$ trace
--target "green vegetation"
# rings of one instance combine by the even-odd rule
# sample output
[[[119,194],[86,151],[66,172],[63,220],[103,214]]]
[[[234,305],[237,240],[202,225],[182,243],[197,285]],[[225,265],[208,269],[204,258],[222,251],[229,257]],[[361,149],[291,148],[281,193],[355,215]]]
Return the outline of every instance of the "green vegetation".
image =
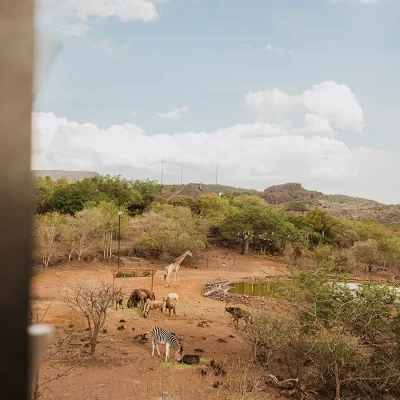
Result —
[[[314,207],[304,214],[299,215],[298,211],[304,210],[305,202],[300,200],[292,201],[286,209],[266,203],[257,192],[230,191],[219,185],[211,186],[212,190],[225,193],[221,196],[214,194],[203,194],[196,198],[182,195],[167,199],[162,196],[162,186],[153,181],[127,180],[120,177],[100,176],[69,183],[65,178],[54,181],[47,177],[35,179],[35,209],[36,213],[35,228],[36,250],[44,266],[51,263],[56,250],[61,246],[70,262],[75,256],[79,261],[88,250],[101,251],[104,260],[112,260],[118,228],[118,212],[122,210],[121,229],[123,234],[135,229],[139,236],[132,244],[132,248],[137,255],[171,260],[190,248],[195,256],[207,247],[207,237],[212,236],[232,248],[240,247],[242,254],[260,253],[285,255],[291,265],[302,265],[304,257],[309,260],[305,268],[334,273],[350,273],[360,266],[368,271],[400,268],[400,228],[395,225],[388,226],[376,221],[355,221],[333,216],[325,209]],[[135,217],[131,224],[128,216]]]
[[[271,370],[278,366],[287,370],[285,379],[299,379],[299,384],[294,385],[299,399],[310,389],[317,390],[328,398],[355,398],[362,393],[364,397],[369,399],[397,398],[400,394],[400,387],[397,383],[400,378],[400,361],[399,357],[400,335],[400,298],[397,292],[387,287],[379,287],[372,284],[360,285],[355,291],[340,283],[329,282],[324,274],[302,273],[295,276],[294,284],[282,286],[279,297],[283,305],[278,311],[268,308],[255,315],[249,329],[240,332],[251,343],[257,358],[263,365],[267,364]]]
[[[136,253],[143,256],[148,256],[158,257],[167,260],[171,260],[181,254],[186,250],[190,249],[194,255],[205,249],[207,236],[207,225],[193,216],[190,208],[186,207],[166,205],[159,205],[154,207],[150,212],[145,214],[137,219],[137,223],[142,230],[142,234],[135,246]]]
[[[42,178],[35,178],[34,183],[35,190],[34,201],[34,211],[38,214],[43,214],[49,212],[59,212],[65,214],[74,214],[82,209],[88,204],[98,205],[102,201],[115,203],[118,206],[124,206],[133,214],[140,212],[151,204],[155,197],[161,194],[162,186],[153,181],[129,180],[123,179],[118,176],[112,177],[108,175],[104,176],[88,178],[70,183],[64,178],[54,181],[50,177]]]
[[[122,278],[137,277],[138,275],[136,271],[118,271],[115,276],[117,278]]]

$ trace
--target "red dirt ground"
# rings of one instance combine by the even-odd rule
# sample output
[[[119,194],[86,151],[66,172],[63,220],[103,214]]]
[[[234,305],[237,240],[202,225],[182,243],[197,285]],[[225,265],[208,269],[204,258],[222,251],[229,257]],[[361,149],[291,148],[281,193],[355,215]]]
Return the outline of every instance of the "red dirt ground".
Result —
[[[116,266],[98,263],[66,264],[41,272],[32,279],[31,294],[37,306],[44,309],[51,304],[42,322],[56,326],[56,340],[68,337],[72,338],[67,349],[42,364],[40,382],[48,380],[72,367],[65,375],[41,387],[49,387],[44,392],[42,399],[113,399],[124,400],[189,399],[194,395],[204,399],[230,399],[243,398],[231,393],[244,385],[238,377],[243,376],[243,371],[237,372],[243,363],[251,357],[249,349],[239,336],[228,315],[224,311],[224,303],[205,298],[201,294],[202,285],[207,281],[220,278],[235,278],[264,275],[260,269],[274,275],[282,274],[285,270],[284,265],[265,258],[235,256],[227,251],[215,250],[196,262],[195,268],[180,268],[180,287],[165,288],[162,270],[154,275],[154,289],[157,300],[166,297],[169,292],[178,292],[179,300],[176,316],[169,318],[158,311],[145,320],[138,310],[126,308],[126,297],[123,309],[111,311],[106,323],[107,333],[100,333],[95,359],[91,359],[81,353],[88,350],[84,345],[88,342],[85,321],[74,313],[61,301],[62,293],[68,286],[77,282],[93,283],[99,280],[113,281],[110,269]],[[172,361],[166,365],[156,354],[151,358],[151,343],[141,344],[134,340],[135,335],[146,332],[155,324],[176,333],[182,341],[185,354],[193,354],[196,348],[203,349],[200,366],[188,366]],[[138,287],[151,288],[151,278],[118,278],[115,283],[125,286],[128,292]],[[227,365],[227,376],[215,377],[208,365],[212,358]],[[263,390],[255,399],[278,399],[274,391],[263,386]],[[124,330],[117,330],[120,319],[125,319]],[[211,387],[217,380],[226,384],[216,388]],[[207,321],[203,328],[197,325],[202,321]],[[165,353],[165,347],[160,345],[161,355]],[[207,375],[202,376],[201,369],[207,370]],[[228,266],[221,268],[223,262]],[[172,360],[175,353],[171,350]],[[224,339],[225,343],[217,340]]]
[[[115,264],[89,263],[67,263],[41,272],[32,278],[31,293],[36,305],[43,310],[50,306],[42,322],[56,326],[55,342],[69,337],[67,347],[42,365],[40,382],[44,382],[68,370],[62,377],[42,386],[41,391],[45,388],[42,399],[65,399],[160,400],[191,399],[194,395],[202,399],[282,399],[277,391],[265,385],[264,379],[260,378],[261,371],[256,368],[243,369],[243,365],[251,359],[250,350],[233,326],[230,316],[224,312],[225,303],[202,297],[201,292],[202,285],[208,281],[220,278],[233,279],[252,276],[279,275],[286,273],[284,263],[264,257],[245,257],[222,250],[212,250],[197,260],[193,268],[182,267],[180,271],[180,287],[165,288],[162,269],[154,275],[154,289],[157,300],[166,297],[169,292],[176,292],[179,296],[177,315],[170,318],[155,311],[148,319],[144,319],[138,309],[128,309],[124,299],[124,309],[111,311],[106,322],[107,333],[100,333],[95,359],[87,357],[88,341],[85,321],[74,313],[61,301],[62,293],[68,286],[77,282],[93,283],[98,280],[113,281],[110,269],[115,268]],[[203,349],[200,366],[189,366],[172,361],[166,365],[156,354],[151,358],[151,343],[140,344],[133,337],[147,331],[156,325],[175,332],[182,341],[185,354],[193,354],[196,348]],[[140,287],[151,289],[151,278],[126,278],[116,279],[116,284],[123,285],[128,293]],[[213,375],[209,363],[212,358],[226,365],[227,375],[223,377]],[[261,390],[250,396],[240,396],[240,389],[250,384],[259,386]],[[117,330],[121,319],[125,319],[124,330]],[[223,383],[217,389],[212,386],[217,381]],[[151,266],[165,267],[162,262]],[[198,326],[200,321],[205,321],[204,327]],[[160,346],[162,356],[166,347]],[[202,369],[206,371],[205,377],[201,373]],[[222,269],[221,263],[228,265]],[[175,355],[171,349],[172,360]]]

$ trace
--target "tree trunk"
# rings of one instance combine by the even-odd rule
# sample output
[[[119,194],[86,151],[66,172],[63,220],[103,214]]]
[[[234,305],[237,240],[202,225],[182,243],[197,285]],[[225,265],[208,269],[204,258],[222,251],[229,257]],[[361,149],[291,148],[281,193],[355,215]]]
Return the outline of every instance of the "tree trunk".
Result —
[[[340,383],[339,370],[339,366],[337,362],[335,364],[335,383],[336,389],[335,400],[340,400]]]
[[[98,335],[100,327],[97,325],[95,325],[93,329],[93,334],[92,338],[91,345],[90,355],[93,356],[95,355],[95,353],[97,342]]]
[[[242,254],[244,255],[248,255],[249,247],[249,237],[247,236],[243,238],[242,249]]]

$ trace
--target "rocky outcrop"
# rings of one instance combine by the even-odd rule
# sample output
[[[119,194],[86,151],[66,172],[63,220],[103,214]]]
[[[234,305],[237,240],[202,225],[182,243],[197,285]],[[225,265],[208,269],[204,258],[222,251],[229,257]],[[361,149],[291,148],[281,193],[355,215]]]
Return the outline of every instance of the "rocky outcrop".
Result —
[[[315,191],[311,191],[303,188],[300,183],[285,183],[287,184],[277,185],[271,186],[264,190],[263,197],[265,201],[271,204],[281,204],[288,203],[296,201],[303,201],[307,203],[313,203],[313,201],[323,197],[323,193]]]

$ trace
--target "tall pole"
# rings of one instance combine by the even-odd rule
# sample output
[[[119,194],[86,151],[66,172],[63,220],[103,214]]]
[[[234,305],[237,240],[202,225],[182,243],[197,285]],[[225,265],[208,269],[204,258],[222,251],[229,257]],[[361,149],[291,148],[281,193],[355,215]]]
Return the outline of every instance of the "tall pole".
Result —
[[[120,234],[121,220],[122,212],[118,212],[118,244],[118,270],[120,267]]]
[[[217,156],[216,171],[216,185],[218,185],[218,168],[219,156],[218,152],[219,150],[219,146],[217,146]]]
[[[182,155],[181,170],[181,186],[183,182],[183,157]]]
[[[161,173],[161,184],[163,184],[163,168],[164,162],[162,158]]]

